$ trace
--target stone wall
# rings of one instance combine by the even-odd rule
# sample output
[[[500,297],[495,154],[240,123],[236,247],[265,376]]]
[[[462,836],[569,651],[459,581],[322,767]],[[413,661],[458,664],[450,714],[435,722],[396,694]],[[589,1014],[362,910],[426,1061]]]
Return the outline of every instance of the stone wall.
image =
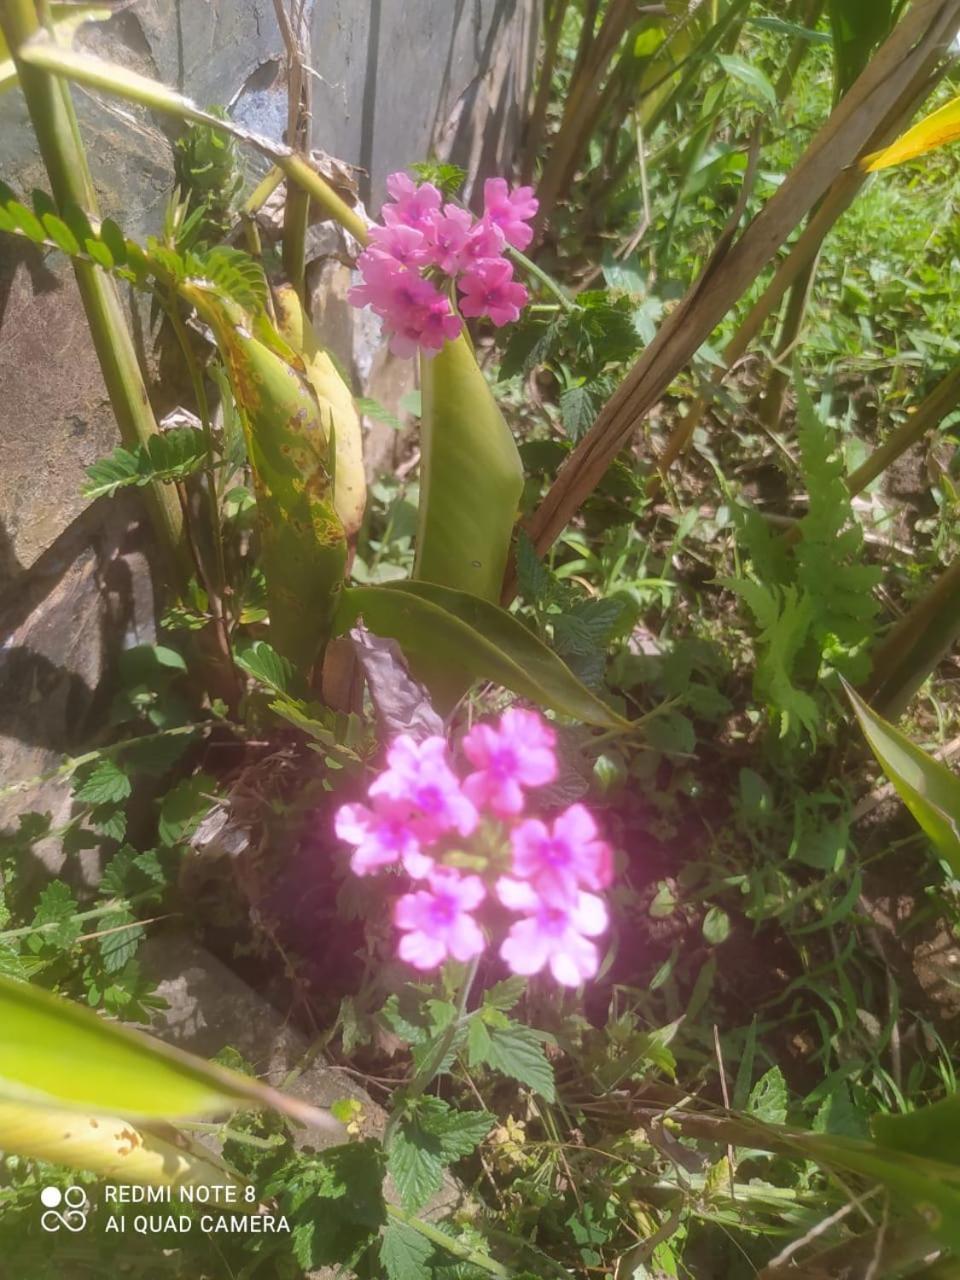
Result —
[[[119,441],[70,270],[62,258],[0,235],[0,785],[35,775],[77,744],[96,712],[98,687],[116,649],[151,637],[151,598],[137,498],[88,506],[80,496],[85,467]],[[532,77],[538,0],[323,0],[313,7],[314,144],[362,168],[361,193],[375,211],[383,196],[385,174],[436,152],[469,168],[472,179],[510,168]],[[104,24],[84,27],[78,40],[89,48],[175,85],[204,105],[223,104],[241,121],[277,137],[284,124],[283,47],[270,0],[139,0]],[[86,91],[73,91],[103,214],[111,215],[134,237],[157,230],[173,177],[170,122]],[[372,348],[369,330],[355,324],[343,302],[344,270],[314,266],[317,300],[331,345],[362,374],[377,378],[376,393],[388,403],[406,389],[409,369],[391,369]],[[16,89],[0,97],[0,176],[19,193],[47,185],[21,97]],[[151,343],[142,308],[130,311],[145,368],[152,369]],[[176,401],[175,390],[154,375],[153,392],[162,411]],[[24,799],[0,796],[0,830],[9,823]],[[391,442],[370,438],[370,457],[389,467]]]

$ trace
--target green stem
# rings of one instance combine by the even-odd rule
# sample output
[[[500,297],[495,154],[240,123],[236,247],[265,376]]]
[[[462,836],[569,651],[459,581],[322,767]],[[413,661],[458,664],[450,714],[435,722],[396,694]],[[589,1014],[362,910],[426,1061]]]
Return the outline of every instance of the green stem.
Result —
[[[68,916],[70,922],[79,923],[99,918],[119,909],[128,909],[137,903],[153,896],[152,889],[126,899],[111,899],[89,910]],[[64,922],[60,920],[20,927],[0,933],[0,943],[4,943],[24,937],[57,929]],[[139,921],[132,921],[130,927],[137,925]]]
[[[0,788],[0,798],[19,793],[55,780],[67,780],[85,765],[145,743],[168,737],[181,736],[208,727],[206,724],[188,724],[125,740],[95,749],[76,757],[69,758],[57,769]]]
[[[577,304],[573,302],[562,287],[546,272],[528,257],[515,248],[509,248],[507,252],[526,271],[533,276],[555,297],[566,312],[574,312],[577,308]]]
[[[438,1072],[457,1034],[464,1022],[466,1006],[478,969],[479,957],[474,957],[469,963],[458,998],[456,1017],[452,1019],[432,1053],[416,1073],[405,1091],[405,1099],[410,1100],[419,1097],[429,1085]]]
[[[502,1280],[510,1280],[514,1273],[497,1261],[452,1238],[428,1222],[407,1213],[395,1205],[387,1203],[386,1210],[389,1217],[413,1229],[439,1247],[456,1257],[473,1265]]]
[[[20,84],[55,201],[61,210],[74,204],[93,218],[100,216],[68,86],[48,71],[25,62],[21,56],[23,44],[42,31],[34,0],[4,0],[0,7],[0,27],[12,52]],[[128,448],[147,443],[158,430],[115,283],[95,265],[78,260],[72,265],[95,349],[122,440]],[[183,516],[174,492],[152,483],[147,492],[148,506],[175,585],[185,584],[189,577],[189,560],[183,534]]]

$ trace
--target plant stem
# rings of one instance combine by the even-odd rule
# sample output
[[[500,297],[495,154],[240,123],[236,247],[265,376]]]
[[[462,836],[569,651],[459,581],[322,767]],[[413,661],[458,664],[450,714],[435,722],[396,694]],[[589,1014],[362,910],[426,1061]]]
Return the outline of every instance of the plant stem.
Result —
[[[466,1007],[479,965],[479,957],[474,957],[469,963],[458,998],[456,1017],[451,1020],[430,1056],[416,1073],[405,1091],[405,1096],[408,1101],[419,1097],[429,1085],[438,1072],[458,1032],[463,1025]]]
[[[12,52],[21,87],[54,198],[61,211],[72,204],[84,210],[92,219],[100,216],[68,86],[49,72],[21,60],[21,45],[42,30],[34,0],[4,0],[0,7],[0,27]],[[92,338],[123,444],[129,448],[146,443],[158,430],[117,290],[112,280],[96,265],[75,259],[73,268]],[[189,578],[189,558],[183,535],[183,517],[174,492],[155,482],[146,491],[149,509],[174,586],[184,585]]]
[[[572,301],[565,291],[552,277],[529,258],[517,249],[510,248],[507,253],[520,264],[524,270],[536,278],[558,301],[563,310],[569,313],[577,309],[577,304]]]
[[[151,897],[154,891],[150,890],[125,899],[121,898],[112,899],[86,911],[74,914],[69,917],[72,922],[77,923],[102,917],[120,909],[128,909],[139,902]],[[58,928],[64,922],[60,920],[20,927],[0,933],[0,943],[4,943],[24,937]],[[143,922],[133,921],[124,927],[132,927]]]
[[[397,1206],[388,1203],[385,1208],[389,1217],[410,1227],[438,1246],[455,1256],[503,1280],[510,1280],[514,1273],[502,1264],[488,1256],[473,1249],[452,1238],[431,1224],[404,1211]]]
[[[128,739],[93,750],[76,757],[69,758],[59,767],[47,773],[38,775],[0,788],[0,799],[55,780],[67,780],[80,768],[97,760],[151,741],[174,736],[181,736],[209,726],[205,724],[192,724],[177,726],[138,737]]]

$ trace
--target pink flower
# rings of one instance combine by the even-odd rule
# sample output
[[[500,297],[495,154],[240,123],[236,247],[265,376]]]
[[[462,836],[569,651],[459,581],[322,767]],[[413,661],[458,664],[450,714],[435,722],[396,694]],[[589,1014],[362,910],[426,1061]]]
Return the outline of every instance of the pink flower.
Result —
[[[575,899],[580,887],[596,890],[608,887],[612,878],[612,855],[609,845],[597,838],[597,826],[590,812],[582,804],[574,804],[556,818],[551,829],[539,819],[528,819],[518,824],[511,833],[514,874],[525,880],[534,881],[540,894],[551,902],[569,902]]]
[[[430,183],[418,184],[402,171],[388,176],[386,183],[388,191],[395,203],[385,203],[382,210],[383,222],[389,226],[401,224],[423,230],[432,223],[440,209],[442,198],[440,191]]]
[[[564,906],[554,905],[543,901],[529,882],[501,877],[496,886],[498,898],[509,909],[524,912],[525,917],[513,925],[500,948],[500,955],[514,973],[528,975],[540,972],[548,964],[555,981],[565,986],[573,987],[594,976],[599,966],[597,948],[589,939],[603,933],[609,921],[602,898],[580,891],[572,904]]]
[[[421,842],[427,843],[451,830],[465,837],[473,833],[478,821],[477,811],[472,803],[461,791],[459,781],[447,765],[444,739],[438,736],[430,737],[418,743],[407,734],[394,739],[387,756],[388,768],[370,785],[369,794],[371,798],[384,797],[406,807],[410,828]]]
[[[528,297],[526,288],[512,280],[513,268],[509,261],[501,257],[479,260],[469,272],[465,273],[457,284],[463,295],[460,307],[462,314],[467,317],[487,316],[495,326],[500,327],[519,318],[521,308],[525,305]]]
[[[523,788],[542,786],[554,780],[558,772],[554,751],[555,733],[536,712],[511,707],[502,716],[498,728],[485,724],[475,725],[464,738],[463,748],[467,757],[477,770],[465,779],[462,789],[478,808],[488,806],[497,815],[503,817],[519,814],[523,808]]]
[[[402,896],[395,904],[394,921],[397,927],[405,932],[399,943],[398,952],[401,958],[420,970],[432,969],[444,961],[448,955],[463,963],[482,952],[485,944],[482,932],[469,912],[476,908],[487,894],[482,882],[476,875],[462,876],[453,869],[439,868],[428,877],[429,888]]]
[[[506,245],[506,240],[502,231],[484,216],[473,225],[462,255],[464,270],[484,259],[500,257]]]
[[[442,215],[435,218],[428,232],[430,260],[447,275],[454,276],[466,265],[467,252],[473,220],[469,212],[452,204],[446,204]]]
[[[484,204],[485,216],[502,231],[508,243],[518,250],[524,250],[532,242],[533,230],[527,223],[537,212],[538,202],[533,196],[533,188],[528,186],[520,187],[511,192],[505,179],[501,178],[486,179],[484,186]]]
[[[338,837],[346,843],[356,846],[349,863],[355,874],[362,876],[378,870],[384,866],[400,861],[409,875],[416,879],[423,877],[434,868],[434,860],[421,853],[420,844],[410,825],[406,808],[388,800],[379,800],[372,809],[362,804],[345,804],[338,809],[335,818],[335,830]]]
[[[419,266],[429,261],[429,252],[426,239],[423,231],[403,223],[397,223],[393,225],[384,226],[374,225],[369,228],[369,238],[372,246],[361,258],[371,253],[382,255],[403,266]]]

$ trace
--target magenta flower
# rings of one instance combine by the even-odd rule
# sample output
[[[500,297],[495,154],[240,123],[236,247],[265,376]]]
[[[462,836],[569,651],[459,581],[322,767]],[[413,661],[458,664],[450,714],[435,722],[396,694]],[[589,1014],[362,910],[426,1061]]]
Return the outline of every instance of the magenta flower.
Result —
[[[560,903],[573,901],[580,887],[597,891],[608,886],[612,879],[612,853],[608,844],[598,838],[597,826],[590,812],[581,804],[574,804],[556,818],[551,829],[539,819],[528,819],[518,824],[511,833],[514,874],[523,879],[534,882],[540,894],[547,900]]]
[[[399,224],[423,230],[432,223],[441,207],[442,197],[440,191],[431,183],[417,184],[406,174],[399,172],[388,176],[386,183],[388,191],[395,203],[385,203],[382,210],[383,221],[389,226]]]
[[[487,724],[473,726],[463,741],[464,754],[477,769],[464,780],[463,789],[479,810],[488,806],[497,816],[507,817],[521,813],[524,805],[523,787],[540,787],[553,781],[558,773],[554,749],[556,734],[538,714],[519,708],[510,708],[503,715],[497,728]]]
[[[482,882],[476,875],[462,876],[451,868],[438,868],[428,879],[429,888],[405,895],[397,900],[394,911],[394,923],[404,933],[397,950],[401,958],[420,970],[434,969],[449,956],[463,963],[480,954],[485,946],[482,932],[470,913],[482,902],[487,893]]]
[[[377,254],[392,260],[402,266],[419,266],[427,262],[430,256],[424,231],[403,223],[384,226],[374,225],[369,228],[369,235],[371,246],[360,258],[364,258],[369,254]]]
[[[468,250],[473,219],[469,212],[452,204],[446,204],[442,215],[435,218],[427,233],[430,259],[445,275],[453,276],[459,273],[469,260]]]
[[[513,269],[511,263],[503,258],[481,259],[459,279],[458,286],[463,295],[460,305],[461,313],[467,317],[487,316],[496,327],[518,320],[521,308],[527,303],[528,293],[524,286],[513,281]]]
[[[506,246],[506,240],[502,231],[484,216],[473,225],[462,254],[462,266],[465,271],[483,259],[500,257]]]
[[[588,940],[603,933],[609,921],[602,898],[580,891],[572,904],[565,906],[554,905],[543,901],[529,882],[501,876],[495,888],[499,899],[509,909],[525,913],[524,918],[514,924],[500,948],[500,955],[514,973],[528,975],[540,972],[547,964],[556,981],[562,985],[574,987],[595,975],[599,966],[597,947]]]
[[[338,837],[355,848],[350,860],[351,869],[359,876],[365,876],[399,860],[409,875],[416,879],[422,878],[435,868],[434,860],[422,853],[419,842],[410,825],[406,807],[389,800],[379,800],[372,809],[362,804],[345,804],[338,809],[335,816],[335,830]]]
[[[470,836],[477,826],[478,816],[473,803],[462,793],[459,781],[447,764],[444,739],[438,736],[430,737],[418,743],[407,734],[394,739],[387,756],[388,768],[370,785],[369,794],[371,798],[384,797],[406,807],[410,828],[422,843],[428,843],[451,830],[462,836]]]
[[[521,251],[528,247],[533,238],[533,229],[527,224],[537,213],[538,202],[533,196],[533,188],[528,186],[520,187],[511,192],[506,181],[502,178],[486,179],[484,186],[484,207],[485,217],[501,230],[507,242],[512,246]]]

